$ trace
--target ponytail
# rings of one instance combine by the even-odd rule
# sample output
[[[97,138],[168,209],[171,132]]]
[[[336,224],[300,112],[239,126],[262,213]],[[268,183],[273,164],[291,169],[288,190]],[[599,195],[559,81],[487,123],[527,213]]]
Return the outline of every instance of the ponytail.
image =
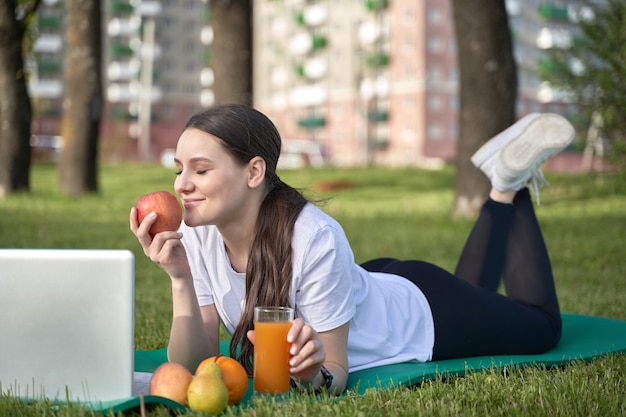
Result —
[[[269,191],[261,205],[257,221],[255,236],[248,261],[246,273],[246,299],[240,320],[233,334],[230,345],[230,355],[238,360],[252,376],[253,362],[253,346],[247,337],[247,331],[254,329],[254,307],[263,305],[292,307],[289,300],[290,287],[293,273],[292,260],[292,242],[294,225],[302,209],[308,201],[299,191],[283,182],[276,175],[267,180]]]

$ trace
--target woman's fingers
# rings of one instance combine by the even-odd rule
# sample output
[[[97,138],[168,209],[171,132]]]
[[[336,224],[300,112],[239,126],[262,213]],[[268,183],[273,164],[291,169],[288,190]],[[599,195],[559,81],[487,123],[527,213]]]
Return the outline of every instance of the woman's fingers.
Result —
[[[292,321],[292,325],[288,333],[287,338],[288,342],[292,344],[296,343],[299,336],[303,327],[304,327],[304,323],[302,319],[298,318],[296,318]]]
[[[312,327],[305,325],[301,319],[295,319],[289,332],[288,339],[291,343],[290,352],[292,356],[290,360],[291,372],[295,374],[310,370],[312,377],[318,372],[319,368],[323,363],[326,357],[323,344],[315,331]]]
[[[247,336],[250,342],[254,345],[255,339],[255,334],[254,330],[251,330],[247,331]]]
[[[181,233],[173,231],[164,231],[156,234],[151,240],[147,249],[147,256],[154,262],[160,265],[169,264],[177,261],[180,256],[184,254],[184,248],[180,240],[183,237]]]
[[[301,355],[302,356],[308,356],[323,347],[315,331],[311,326],[307,325],[299,318],[298,318],[293,321],[292,326],[288,334],[288,340],[291,344],[290,353],[293,356]]]
[[[130,227],[131,231],[135,234],[136,234],[139,224],[137,216],[137,209],[133,206],[130,211],[129,219]]]
[[[156,220],[157,219],[157,215],[154,211],[145,216],[140,224],[137,217],[137,210],[133,207],[130,212],[130,227],[132,232],[133,232],[144,249],[145,254],[148,255],[148,248],[152,242],[152,239],[149,234],[149,230]]]

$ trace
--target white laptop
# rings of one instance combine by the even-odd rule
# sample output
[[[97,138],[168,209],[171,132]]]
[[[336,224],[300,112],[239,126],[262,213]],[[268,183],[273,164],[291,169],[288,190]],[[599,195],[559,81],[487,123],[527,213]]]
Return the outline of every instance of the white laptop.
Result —
[[[11,396],[35,400],[44,398],[64,402],[102,402],[131,397],[133,380],[134,338],[134,255],[126,250],[0,249],[0,391]]]

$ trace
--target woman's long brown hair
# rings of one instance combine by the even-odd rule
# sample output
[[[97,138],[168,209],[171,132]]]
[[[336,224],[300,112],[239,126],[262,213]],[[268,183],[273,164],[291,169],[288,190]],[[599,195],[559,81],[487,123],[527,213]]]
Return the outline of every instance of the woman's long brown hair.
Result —
[[[185,127],[199,129],[220,139],[226,150],[243,165],[248,163],[253,157],[260,156],[265,160],[266,166],[265,180],[268,191],[259,211],[254,238],[246,269],[246,298],[240,321],[232,336],[230,346],[230,355],[238,360],[251,376],[253,368],[253,346],[247,337],[247,331],[253,329],[254,307],[262,305],[290,306],[289,295],[292,276],[292,240],[294,224],[300,212],[307,202],[301,192],[281,181],[275,172],[281,146],[280,136],[274,124],[264,115],[251,107],[235,104],[230,104],[211,108],[190,118]]]

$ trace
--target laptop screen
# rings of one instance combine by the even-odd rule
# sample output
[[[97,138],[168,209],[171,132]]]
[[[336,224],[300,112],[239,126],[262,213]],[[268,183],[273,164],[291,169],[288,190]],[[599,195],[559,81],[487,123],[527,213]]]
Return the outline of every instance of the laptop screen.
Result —
[[[134,257],[130,251],[122,250],[4,249],[0,250],[0,388],[3,393],[20,398],[84,402],[102,401],[130,397],[132,392],[134,345]]]

